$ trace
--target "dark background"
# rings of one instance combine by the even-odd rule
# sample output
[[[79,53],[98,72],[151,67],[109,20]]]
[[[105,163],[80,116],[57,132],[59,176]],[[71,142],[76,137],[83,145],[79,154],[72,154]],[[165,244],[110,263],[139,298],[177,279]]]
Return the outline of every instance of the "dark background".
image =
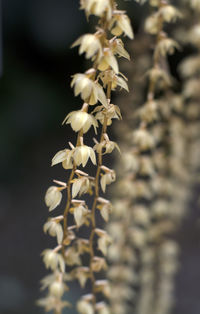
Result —
[[[73,109],[80,108],[81,103],[79,99],[73,97],[73,93],[70,88],[70,76],[77,72],[83,72],[86,67],[84,58],[78,56],[76,49],[70,50],[70,46],[76,38],[89,30],[84,14],[79,9],[79,0],[3,0],[2,4],[3,30],[0,57],[3,50],[3,63],[2,76],[0,80],[0,169],[1,173],[0,184],[0,314],[38,314],[43,312],[35,306],[35,300],[40,297],[39,286],[39,281],[46,273],[40,255],[41,251],[52,246],[52,240],[43,234],[42,227],[48,216],[48,212],[43,200],[46,189],[51,183],[52,178],[61,179],[63,174],[60,168],[50,168],[51,159],[57,151],[63,148],[72,135],[69,127],[62,127],[61,123],[67,113]],[[193,196],[188,206],[190,213],[178,235],[179,241],[182,248],[181,259],[182,266],[177,277],[177,305],[173,314],[200,314],[200,260],[199,247],[200,231],[198,223],[199,209],[197,209],[198,187],[195,186]],[[141,9],[131,1],[121,3],[121,8],[129,10],[134,16],[134,24],[136,29],[141,16]],[[73,286],[68,296],[71,301],[76,299],[78,286]]]

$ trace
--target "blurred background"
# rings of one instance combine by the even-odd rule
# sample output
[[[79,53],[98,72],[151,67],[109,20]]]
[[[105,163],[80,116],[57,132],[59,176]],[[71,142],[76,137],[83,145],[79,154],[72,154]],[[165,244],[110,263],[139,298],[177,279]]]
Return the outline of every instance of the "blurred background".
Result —
[[[39,286],[39,280],[46,274],[40,255],[43,249],[52,247],[51,239],[43,234],[42,227],[48,216],[48,212],[43,200],[45,192],[51,183],[53,178],[62,179],[63,174],[60,168],[50,168],[51,159],[57,151],[63,148],[71,137],[70,128],[61,126],[62,121],[69,111],[80,107],[81,102],[73,97],[73,93],[69,86],[71,75],[77,72],[83,72],[85,68],[84,58],[78,56],[76,49],[71,50],[70,46],[76,38],[89,30],[84,14],[79,9],[79,0],[2,0],[1,4],[0,25],[1,32],[0,49],[1,67],[0,90],[0,141],[1,145],[0,154],[0,247],[1,251],[0,260],[0,314],[38,314],[44,312],[35,305],[35,300],[40,297]],[[194,190],[193,196],[189,204],[190,214],[178,235],[178,239],[182,249],[181,258],[181,267],[176,281],[176,293],[177,303],[173,314],[200,314],[199,294],[200,288],[200,258],[199,249],[200,237],[199,210],[197,205],[199,190],[198,185]],[[129,14],[139,17],[132,22],[136,29],[141,16],[141,9],[131,1],[123,1],[121,8],[129,10]],[[74,285],[68,295],[72,302],[77,298],[78,286]],[[72,309],[66,313],[76,313]]]

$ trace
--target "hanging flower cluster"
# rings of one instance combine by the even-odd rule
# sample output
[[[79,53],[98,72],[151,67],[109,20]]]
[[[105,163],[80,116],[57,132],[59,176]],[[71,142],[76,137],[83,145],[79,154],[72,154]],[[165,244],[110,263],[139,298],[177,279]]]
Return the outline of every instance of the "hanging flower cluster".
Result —
[[[55,180],[45,194],[45,202],[50,212],[56,212],[58,207],[63,205],[65,197],[66,203],[62,212],[49,218],[42,229],[57,241],[56,247],[45,249],[42,253],[44,264],[52,273],[41,280],[41,288],[48,291],[46,296],[38,301],[39,305],[55,314],[62,314],[64,308],[72,306],[65,298],[70,287],[70,282],[77,280],[87,292],[78,300],[76,308],[79,314],[171,314],[174,302],[174,277],[178,268],[179,247],[173,237],[186,213],[186,207],[190,194],[190,187],[199,168],[200,150],[199,132],[200,71],[200,0],[182,0],[174,5],[168,0],[135,0],[141,4],[148,2],[150,13],[143,24],[144,31],[136,35],[136,40],[130,42],[129,48],[134,51],[134,61],[129,63],[130,57],[121,38],[126,37],[132,40],[134,36],[130,21],[125,11],[119,10],[115,0],[80,0],[80,7],[85,13],[88,20],[92,14],[96,23],[95,32],[82,35],[72,45],[91,62],[91,67],[83,73],[77,73],[72,76],[71,86],[75,94],[82,102],[80,109],[70,112],[63,121],[63,125],[69,125],[77,135],[76,143],[70,143],[52,157],[52,166],[65,168],[67,182]],[[179,79],[183,81],[182,93],[179,84],[172,75],[168,57],[181,50],[185,45],[192,47],[192,54],[181,62],[179,69]],[[122,150],[115,169],[110,168],[105,162],[104,156]],[[121,120],[123,114],[123,121],[117,125],[116,133],[121,146],[111,139],[108,130],[114,120]],[[125,97],[121,92],[115,105],[111,98],[111,92],[124,89]],[[106,196],[108,188],[116,179],[117,172],[118,181],[113,186],[113,200]],[[119,69],[118,57],[124,60],[124,72],[128,73],[129,81]],[[88,132],[93,132],[93,146],[88,139]],[[107,223],[106,228],[101,227],[103,223]]]
[[[122,314],[135,310],[136,314],[151,313],[167,313],[165,309],[170,309],[172,301],[172,289],[167,296],[166,286],[173,283],[178,249],[176,243],[168,239],[168,235],[172,232],[173,226],[169,201],[172,193],[172,183],[169,176],[169,166],[166,156],[169,146],[166,141],[169,130],[167,123],[173,105],[169,102],[165,91],[170,89],[172,81],[167,61],[167,55],[171,54],[180,47],[177,42],[170,38],[164,30],[166,23],[174,23],[180,16],[179,10],[166,1],[150,1],[150,5],[154,8],[153,14],[145,20],[145,31],[155,36],[155,43],[151,67],[149,57],[144,50],[148,51],[148,39],[147,46],[141,44],[137,64],[134,69],[136,78],[134,84],[138,81],[138,74],[143,70],[148,80],[147,95],[145,101],[141,96],[133,98],[134,106],[131,99],[131,94],[127,101],[131,101],[131,106],[137,107],[133,110],[129,105],[126,109],[126,125],[123,124],[123,129],[121,133],[123,169],[120,170],[121,176],[116,186],[114,210],[115,221],[110,223],[109,229],[115,241],[108,252],[113,265],[107,272],[112,282],[112,292],[111,301],[113,313]],[[170,247],[174,247],[173,258],[164,260],[160,255],[166,249],[166,256]],[[136,92],[141,93],[146,86],[140,82]],[[174,268],[170,270],[170,264],[174,264]],[[126,133],[126,140],[122,135]],[[155,288],[160,294],[155,293]],[[123,295],[120,291],[126,291]]]
[[[47,190],[45,200],[50,212],[55,211],[62,201],[63,194],[67,193],[67,202],[62,215],[49,218],[44,227],[44,232],[57,239],[57,246],[53,249],[46,249],[42,254],[46,268],[51,270],[52,274],[42,279],[42,289],[48,289],[47,296],[37,302],[47,311],[53,310],[57,314],[62,313],[62,308],[70,306],[69,302],[64,300],[63,295],[69,288],[69,281],[77,279],[83,288],[88,281],[90,286],[90,293],[81,297],[77,304],[77,311],[82,314],[105,314],[110,313],[108,305],[104,301],[111,293],[108,281],[95,278],[96,274],[107,268],[106,258],[108,247],[111,242],[111,237],[107,232],[97,225],[96,218],[99,213],[104,221],[108,222],[112,207],[112,203],[101,195],[106,192],[107,187],[116,179],[115,171],[104,165],[103,156],[111,153],[115,149],[119,150],[118,145],[109,138],[107,129],[112,123],[113,119],[121,119],[120,108],[111,102],[111,92],[119,87],[128,91],[127,79],[119,70],[117,57],[123,57],[129,60],[129,54],[125,49],[122,40],[119,36],[124,35],[132,39],[133,35],[130,20],[124,11],[118,10],[115,0],[81,0],[81,9],[85,11],[87,17],[94,14],[97,18],[97,25],[95,34],[86,34],[80,37],[72,46],[79,46],[79,54],[85,54],[86,58],[91,60],[93,66],[85,72],[73,75],[71,85],[75,95],[80,97],[83,103],[81,109],[68,113],[62,124],[69,124],[77,134],[77,140],[75,144],[69,143],[68,147],[56,153],[52,160],[52,166],[61,165],[67,172],[68,178],[67,182],[54,181],[53,185]],[[97,137],[94,141],[94,147],[88,146],[85,139],[85,135],[92,127]],[[89,231],[89,238],[81,238],[81,229],[84,225]],[[95,176],[88,174],[84,169],[88,164],[94,168]],[[84,261],[88,258],[88,263],[84,266]]]

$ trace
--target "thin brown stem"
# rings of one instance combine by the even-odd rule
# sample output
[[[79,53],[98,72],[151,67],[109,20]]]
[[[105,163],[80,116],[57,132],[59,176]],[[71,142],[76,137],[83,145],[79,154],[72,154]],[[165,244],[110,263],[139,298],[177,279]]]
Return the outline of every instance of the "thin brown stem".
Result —
[[[67,237],[68,231],[68,219],[69,211],[71,203],[72,198],[71,193],[71,188],[72,180],[73,180],[76,169],[77,168],[75,162],[74,162],[72,171],[71,172],[68,180],[67,187],[67,203],[64,211],[63,226],[63,233],[62,252],[63,258],[65,258],[65,242]],[[81,131],[79,131],[77,139],[77,145],[80,145],[80,138],[82,137],[83,133],[82,129]]]
[[[93,299],[92,301],[95,309],[96,299],[95,282],[95,278],[94,273],[92,269],[92,263],[94,256],[94,249],[93,245],[95,233],[96,224],[95,213],[96,215],[96,210],[97,200],[99,196],[99,182],[100,174],[102,163],[102,148],[98,154],[98,161],[96,174],[95,179],[95,195],[92,207],[91,214],[91,220],[92,228],[89,240],[90,258],[90,267],[89,265],[91,282],[92,286],[92,291]],[[105,114],[104,118],[104,122],[102,128],[100,140],[100,144],[104,139],[104,134],[106,133],[107,129],[107,118]],[[110,99],[111,97],[111,83],[109,83],[107,89],[107,98]]]

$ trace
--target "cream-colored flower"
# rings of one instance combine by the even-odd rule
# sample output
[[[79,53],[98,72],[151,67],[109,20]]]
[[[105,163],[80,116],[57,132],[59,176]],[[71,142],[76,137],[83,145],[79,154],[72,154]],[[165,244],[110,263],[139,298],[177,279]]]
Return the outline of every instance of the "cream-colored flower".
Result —
[[[137,172],[139,168],[139,159],[137,155],[132,152],[123,151],[122,158],[123,167],[125,171],[130,171]]]
[[[52,295],[58,298],[61,298],[63,295],[65,290],[65,286],[63,282],[62,281],[58,281],[58,280],[54,282],[49,286],[49,291],[50,295]]]
[[[155,173],[155,167],[153,163],[152,158],[145,156],[141,158],[140,159],[140,165],[139,172],[141,175],[148,176],[153,176]]]
[[[73,151],[69,149],[66,149],[62,150],[57,153],[56,154],[53,158],[52,161],[52,166],[53,166],[59,163],[62,163],[63,168],[66,169],[72,169],[73,167]]]
[[[164,260],[173,258],[177,256],[179,252],[179,248],[177,243],[175,241],[171,240],[167,240],[167,241],[163,243],[160,250],[160,255],[161,253],[160,258],[162,258]]]
[[[68,114],[63,122],[63,123],[70,124],[71,124],[72,129],[76,132],[80,131],[82,128],[83,132],[84,133],[85,133],[89,130],[91,126],[93,126],[95,130],[95,133],[98,133],[97,132],[96,128],[98,127],[98,123],[94,116],[92,114],[88,114],[88,113],[81,110],[76,110],[78,111],[73,111]]]
[[[100,292],[104,294],[107,298],[110,297],[111,289],[110,285],[109,284],[108,280],[97,280],[95,283],[95,288],[96,292]]]
[[[73,278],[77,279],[79,282],[82,288],[84,288],[87,281],[90,276],[90,271],[89,267],[78,267],[74,269],[73,269],[71,273]]]
[[[112,211],[112,207],[113,208],[111,203],[107,200],[103,198],[100,197],[97,199],[98,203],[97,207],[100,211],[101,215],[106,222],[109,220],[109,216]]]
[[[89,78],[87,74],[83,74],[79,73],[74,75],[71,83],[71,87],[74,87],[74,90],[75,96],[81,94],[81,98],[86,102],[87,102],[91,105],[92,105],[96,104],[98,100],[106,107],[107,105],[107,101],[106,96],[101,85]]]
[[[197,99],[200,95],[199,85],[200,83],[200,79],[196,78],[191,78],[190,80],[186,81],[186,83],[184,85],[183,91],[183,95],[187,98],[192,98],[197,97]]]
[[[135,247],[140,248],[144,247],[144,244],[145,246],[147,240],[147,236],[145,231],[139,228],[135,227],[134,228],[133,227],[131,231],[130,229],[130,240],[133,244]]]
[[[183,77],[186,78],[194,75],[200,73],[200,56],[196,55],[198,56],[187,57],[186,60],[182,61],[180,66],[179,69],[180,72]]]
[[[158,118],[158,106],[157,102],[152,100],[153,101],[149,101],[140,109],[139,110],[139,115],[142,120],[148,123],[150,123],[156,121]]]
[[[117,38],[116,38],[111,42],[113,53],[118,55],[119,57],[123,57],[129,60],[130,60],[130,56],[128,52],[125,50],[124,45],[121,39]]]
[[[95,229],[96,234],[99,236],[98,241],[97,239],[98,249],[104,254],[102,255],[107,255],[108,246],[112,243],[111,237],[103,230],[99,229]]]
[[[146,226],[149,224],[150,220],[150,216],[148,210],[149,209],[143,206],[138,206],[140,205],[136,206],[133,209],[132,215],[134,223],[145,227]]]
[[[144,27],[146,32],[152,34],[157,34],[159,31],[159,17],[158,13],[156,13],[148,17],[145,21],[145,25]]]
[[[167,6],[163,6],[159,11],[159,14],[161,14],[165,22],[171,23],[169,22],[174,22],[179,18],[182,16],[179,10],[177,10],[174,6],[170,5],[165,5]]]
[[[43,229],[46,234],[47,230],[51,236],[56,237],[57,237],[57,240],[58,244],[61,244],[63,237],[63,230],[61,224],[57,222],[53,219],[51,219],[45,223]]]
[[[80,314],[94,314],[94,309],[92,305],[92,304],[84,300],[80,300],[77,304],[77,309]]]
[[[111,90],[115,90],[117,87],[118,86],[121,88],[126,89],[124,90],[129,91],[129,89],[127,83],[127,79],[117,75],[112,70],[108,70],[106,71],[101,73],[100,76],[101,79],[104,85],[105,86],[112,82],[111,88],[113,89]]]
[[[95,258],[93,258],[91,266],[93,271],[96,272],[100,272],[101,270],[105,270],[107,269],[107,265],[105,259],[101,257],[95,256],[93,257]]]
[[[70,247],[66,250],[65,255],[66,264],[70,266],[77,265],[81,265],[81,261],[79,253],[74,247]]]
[[[51,295],[44,298],[40,299],[37,301],[37,305],[44,307],[46,312],[48,312],[52,310],[55,310],[57,312],[61,312],[63,308],[67,307],[71,307],[71,304],[69,302],[60,300],[56,297]]]
[[[140,150],[143,151],[151,149],[155,146],[155,142],[153,137],[147,130],[143,129],[139,129],[139,130],[134,131],[133,136],[133,141],[135,145],[137,145]]]
[[[116,36],[119,36],[123,34],[123,33],[131,39],[133,39],[134,36],[133,31],[132,29],[130,20],[127,15],[122,12],[124,11],[115,11],[118,13],[115,13],[113,18],[111,22],[111,33]],[[114,28],[113,26],[114,24]]]
[[[197,24],[193,27],[192,28],[189,33],[190,37],[189,35],[189,42],[195,45],[198,45],[199,47],[200,41],[200,24]]]
[[[98,69],[101,71],[105,71],[109,68],[111,67],[116,74],[118,74],[119,70],[118,64],[117,60],[112,51],[110,48],[104,48],[103,53],[103,57],[101,59],[98,64]]]
[[[97,112],[96,116],[95,116],[97,120],[99,120],[103,125],[105,117],[107,118],[107,126],[111,125],[112,123],[112,119],[122,119],[121,113],[119,107],[115,105],[111,104],[110,103],[106,109],[102,106],[98,106],[94,109],[93,113]]]
[[[102,152],[102,149],[106,149],[105,150],[103,153],[103,154],[112,153],[112,151],[116,148],[120,153],[120,149],[118,145],[118,144],[112,141],[105,141],[107,140],[104,141],[100,143],[95,144],[94,148],[97,152],[98,153]]]
[[[150,0],[150,5],[153,6],[158,7],[160,3],[160,0]]]
[[[102,17],[103,17],[105,13],[106,15],[107,20],[110,20],[112,16],[112,8],[111,1],[109,0],[81,0],[81,9],[83,9],[85,10],[87,15],[89,16],[89,15],[93,14],[97,16]]]
[[[194,9],[196,10],[200,10],[200,0],[189,0],[190,6]]]
[[[106,303],[102,302],[96,304],[96,309],[98,314],[111,314],[111,311]]]
[[[90,186],[90,180],[86,177],[80,177],[82,178],[78,178],[73,180],[72,191],[72,198],[76,197],[79,193],[79,197],[80,196],[83,194],[90,192],[91,187]]]
[[[61,254],[58,253],[51,249],[47,249],[42,252],[43,258],[44,263],[47,269],[49,268],[53,270],[56,270],[58,267],[58,265],[60,269],[63,273],[65,270],[65,263],[63,258]]]
[[[80,205],[74,207],[74,208],[73,212],[75,221],[78,227],[79,227],[85,223],[85,216],[87,215],[88,211],[84,206],[80,204]]]
[[[106,186],[107,185],[108,185],[115,181],[116,179],[116,175],[114,171],[112,170],[107,172],[103,175],[102,176],[100,181],[101,187],[102,189],[105,194]]]
[[[180,48],[179,44],[175,41],[169,38],[165,38],[165,39],[160,40],[156,47],[155,53],[157,54],[165,57],[167,54],[172,55],[174,53],[175,49],[180,49]]]
[[[168,206],[169,206],[167,202],[162,200],[157,200],[153,205],[151,210],[152,214],[152,216],[161,219],[159,218],[165,217],[168,213]]]
[[[96,156],[94,151],[91,147],[84,145],[82,145],[75,148],[73,158],[74,156],[74,160],[77,166],[80,166],[82,163],[82,165],[84,168],[87,163],[89,158],[90,158],[93,164],[96,165]]]
[[[55,272],[51,273],[51,274],[46,276],[40,281],[41,285],[41,290],[43,290],[47,288],[54,282],[58,280],[69,281],[71,280],[71,276],[68,274],[64,273],[60,273],[60,271],[56,270]],[[65,285],[66,290],[67,289],[67,285]]]
[[[45,202],[47,206],[48,208],[49,206],[49,211],[51,211],[55,209],[60,203],[62,199],[62,194],[59,189],[59,188],[55,186],[51,186],[47,191],[45,197]]]
[[[102,48],[100,40],[99,40],[97,35],[93,34],[86,34],[82,36],[77,40],[76,40],[72,46],[73,47],[80,45],[79,52],[79,54],[86,53],[86,57],[87,59],[91,58],[95,55],[97,55],[99,59],[100,56],[101,58],[102,52]]]

